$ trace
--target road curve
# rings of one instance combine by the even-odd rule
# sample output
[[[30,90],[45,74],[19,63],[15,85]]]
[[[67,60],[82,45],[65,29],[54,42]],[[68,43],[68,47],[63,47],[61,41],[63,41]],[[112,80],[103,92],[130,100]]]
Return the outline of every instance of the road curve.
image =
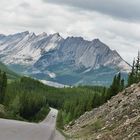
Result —
[[[56,109],[51,108],[51,109],[48,115],[45,120],[40,123],[36,124],[34,123],[30,123],[18,121],[12,120],[0,119],[0,140],[65,140],[65,138],[55,129],[56,123],[56,119],[58,112]]]

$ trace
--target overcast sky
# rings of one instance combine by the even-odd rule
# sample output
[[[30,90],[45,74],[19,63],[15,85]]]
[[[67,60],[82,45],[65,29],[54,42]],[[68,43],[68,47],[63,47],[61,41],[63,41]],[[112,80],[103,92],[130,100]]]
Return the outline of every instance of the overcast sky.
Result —
[[[140,50],[140,0],[0,0],[0,33],[9,34],[28,30],[31,32],[39,33],[44,32],[49,33],[47,34],[58,32],[64,37],[71,36],[81,36],[88,40],[92,40],[98,38],[106,44],[113,50],[117,50],[124,59],[130,63],[132,62],[133,58],[137,55],[137,51]]]

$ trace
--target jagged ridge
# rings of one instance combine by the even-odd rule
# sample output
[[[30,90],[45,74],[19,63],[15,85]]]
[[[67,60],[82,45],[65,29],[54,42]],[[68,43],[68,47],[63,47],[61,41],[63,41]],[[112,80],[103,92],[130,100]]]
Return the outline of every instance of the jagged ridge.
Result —
[[[106,83],[109,83],[110,79],[116,72],[120,71],[124,71],[126,72],[130,70],[130,65],[124,61],[121,57],[116,51],[112,50],[98,39],[95,39],[91,41],[84,40],[82,37],[69,37],[65,39],[61,37],[59,33],[48,35],[44,33],[37,35],[34,33],[30,33],[28,31],[24,32],[6,36],[7,35],[0,35],[0,57],[1,61],[9,65],[12,69],[17,71],[21,70],[22,73],[44,80],[50,80],[55,82],[59,82],[63,84],[89,84],[89,83],[93,84],[97,81],[101,82],[101,75],[103,75]],[[96,73],[99,68],[100,73]],[[90,78],[95,75],[94,79]],[[71,79],[68,82],[67,79]],[[109,69],[108,71],[105,69]]]

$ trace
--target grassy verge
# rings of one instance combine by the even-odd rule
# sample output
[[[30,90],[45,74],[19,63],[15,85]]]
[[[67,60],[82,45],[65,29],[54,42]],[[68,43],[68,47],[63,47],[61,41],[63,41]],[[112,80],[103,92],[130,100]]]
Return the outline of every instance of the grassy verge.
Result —
[[[21,121],[30,122],[36,122],[36,123],[40,122],[44,120],[48,114],[50,110],[50,108],[46,107],[42,107],[40,111],[33,117],[28,120],[29,119],[25,119],[18,114],[17,114],[12,110],[7,109],[5,106],[0,104],[0,118],[7,119],[17,120]]]

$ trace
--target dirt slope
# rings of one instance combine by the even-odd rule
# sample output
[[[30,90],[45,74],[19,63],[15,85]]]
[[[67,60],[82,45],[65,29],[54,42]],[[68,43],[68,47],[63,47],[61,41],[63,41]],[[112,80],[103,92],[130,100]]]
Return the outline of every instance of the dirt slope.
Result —
[[[70,125],[66,127],[66,131],[65,131],[68,135],[72,137],[72,140],[76,139],[81,140],[140,140],[140,82],[139,84],[135,84],[130,87],[126,89],[122,92],[115,96],[110,100],[106,103],[100,107],[92,110],[93,111],[87,112],[85,114],[75,121],[74,125]]]

